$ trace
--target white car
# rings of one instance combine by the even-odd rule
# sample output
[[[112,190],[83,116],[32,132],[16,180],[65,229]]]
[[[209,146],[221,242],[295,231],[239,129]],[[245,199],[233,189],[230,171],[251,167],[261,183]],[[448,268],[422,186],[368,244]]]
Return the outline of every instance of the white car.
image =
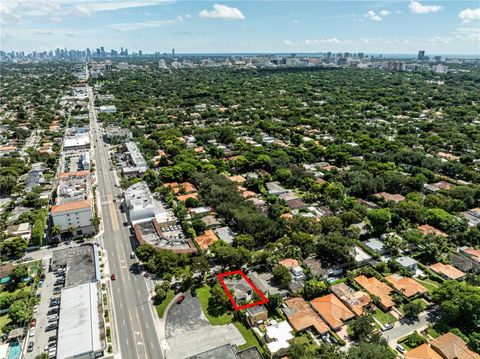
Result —
[[[407,351],[406,350],[401,344],[397,344],[396,348],[398,352],[399,351],[402,355],[403,354]]]
[[[31,337],[35,336],[36,333],[35,328],[31,328],[29,333],[29,337]]]
[[[33,310],[35,314],[38,310],[39,306],[38,304],[36,305],[35,305]]]

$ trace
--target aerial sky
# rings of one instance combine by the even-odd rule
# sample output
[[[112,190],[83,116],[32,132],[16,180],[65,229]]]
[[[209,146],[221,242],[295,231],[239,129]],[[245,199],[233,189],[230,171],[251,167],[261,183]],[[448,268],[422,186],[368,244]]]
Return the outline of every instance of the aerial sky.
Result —
[[[422,48],[428,54],[480,54],[480,1],[411,0],[407,1],[229,1],[109,0],[1,0],[0,5],[0,49],[7,51],[43,51],[57,48],[82,49],[104,46],[105,50],[127,48],[131,52],[141,50],[145,53],[160,52],[170,52],[173,47],[177,53],[279,52],[283,53],[304,52],[356,52],[394,54],[415,54]]]

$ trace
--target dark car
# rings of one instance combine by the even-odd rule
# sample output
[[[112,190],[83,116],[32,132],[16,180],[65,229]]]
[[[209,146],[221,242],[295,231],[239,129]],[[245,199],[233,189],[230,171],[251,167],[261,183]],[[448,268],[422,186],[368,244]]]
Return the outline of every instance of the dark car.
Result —
[[[58,325],[56,324],[50,324],[52,325],[48,325],[45,329],[46,332],[51,331],[57,329]]]
[[[32,352],[34,348],[34,342],[32,341],[31,340],[28,344],[27,352]]]
[[[177,304],[181,304],[185,299],[185,295],[181,295],[177,300],[176,302]]]
[[[53,309],[52,309],[47,312],[47,316],[48,315],[58,314],[59,313],[59,309],[57,308]]]
[[[61,292],[61,288],[59,287],[55,287],[53,291],[54,294],[57,294]]]
[[[65,280],[61,279],[57,280],[54,284],[54,286],[57,286],[62,285],[62,287],[65,283]]]
[[[111,280],[114,281],[116,280],[116,276],[113,272],[111,275]]]
[[[48,338],[48,342],[56,342],[57,340],[57,336],[53,335],[55,336],[51,336]]]
[[[195,288],[191,288],[191,293],[192,297],[196,297],[197,293],[196,294],[196,289]]]
[[[179,293],[181,288],[180,283],[175,283],[173,286],[174,292],[175,294]]]

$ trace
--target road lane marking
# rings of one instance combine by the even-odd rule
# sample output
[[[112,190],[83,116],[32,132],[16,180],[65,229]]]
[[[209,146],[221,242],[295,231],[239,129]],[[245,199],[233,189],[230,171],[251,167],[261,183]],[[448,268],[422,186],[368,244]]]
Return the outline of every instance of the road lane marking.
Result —
[[[141,339],[142,337],[142,342],[146,342],[145,341],[143,334],[143,331],[140,325],[139,324]],[[138,308],[136,308],[135,313],[138,321],[140,324],[140,321],[138,313]],[[144,351],[145,356],[147,359],[150,357],[148,356],[146,351]]]

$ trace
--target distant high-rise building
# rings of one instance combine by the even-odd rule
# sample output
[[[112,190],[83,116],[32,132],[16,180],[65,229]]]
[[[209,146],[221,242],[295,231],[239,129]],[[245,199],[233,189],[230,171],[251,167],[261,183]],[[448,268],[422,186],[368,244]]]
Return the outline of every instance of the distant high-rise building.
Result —
[[[176,56],[175,55],[175,50],[176,49],[172,48],[172,57]]]
[[[142,50],[139,50],[139,56],[141,57],[143,54]]]
[[[331,52],[327,52],[327,59],[330,59],[332,57],[332,53]]]
[[[425,59],[425,50],[420,50],[418,53],[417,60],[420,60],[421,61]]]
[[[362,59],[363,57],[364,59],[364,53],[363,52],[359,52],[358,55],[358,57]]]

